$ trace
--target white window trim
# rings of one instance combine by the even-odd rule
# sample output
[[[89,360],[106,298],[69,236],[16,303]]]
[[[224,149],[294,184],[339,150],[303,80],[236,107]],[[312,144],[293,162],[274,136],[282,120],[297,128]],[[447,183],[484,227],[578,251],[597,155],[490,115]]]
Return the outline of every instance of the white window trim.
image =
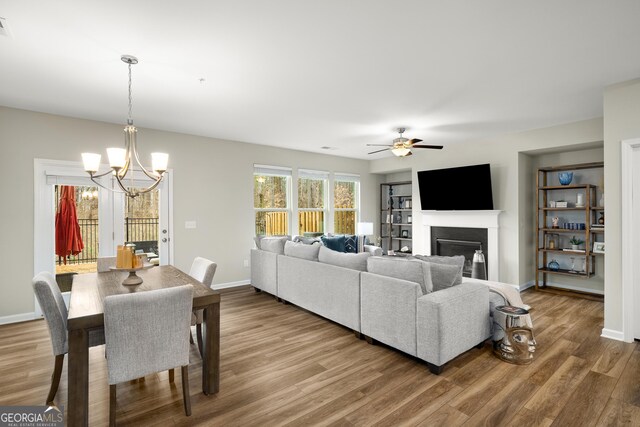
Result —
[[[301,234],[298,218],[299,216],[299,212],[323,212],[323,229],[326,234],[328,227],[328,221],[330,206],[328,196],[328,192],[330,177],[330,173],[327,171],[322,171],[306,169],[298,169],[297,173],[295,193],[296,195],[296,205],[297,207],[295,212],[296,224],[296,229],[298,234]],[[323,202],[323,208],[299,208],[299,200],[297,199],[298,189],[298,180],[300,179],[323,180],[323,195],[324,193]]]
[[[264,176],[283,176],[287,177],[286,192],[286,199],[287,208],[258,208],[254,207],[253,225],[255,233],[255,221],[257,212],[287,212],[288,214],[287,229],[288,227],[287,233],[291,235],[292,226],[293,208],[292,197],[293,189],[292,184],[294,177],[293,178],[292,168],[258,164],[254,164],[253,176],[259,175]]]

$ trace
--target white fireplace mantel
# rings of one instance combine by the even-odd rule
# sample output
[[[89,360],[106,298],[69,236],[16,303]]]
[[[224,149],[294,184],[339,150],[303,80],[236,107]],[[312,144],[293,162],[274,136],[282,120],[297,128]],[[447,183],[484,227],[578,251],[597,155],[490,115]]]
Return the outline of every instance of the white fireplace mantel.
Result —
[[[426,244],[425,245],[426,252],[430,255],[431,249],[431,244],[426,242],[431,242],[431,227],[447,227],[478,228],[487,229],[488,280],[499,281],[499,217],[501,210],[454,211],[422,211],[422,212],[422,222],[424,230],[423,240]]]

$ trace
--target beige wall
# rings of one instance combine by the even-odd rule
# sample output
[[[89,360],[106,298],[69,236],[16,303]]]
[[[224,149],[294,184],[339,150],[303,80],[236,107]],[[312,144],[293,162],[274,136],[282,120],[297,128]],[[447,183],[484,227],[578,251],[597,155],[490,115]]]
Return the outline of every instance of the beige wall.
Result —
[[[518,284],[524,284],[533,279],[531,267],[526,265],[532,257],[531,253],[521,252],[522,247],[530,247],[533,242],[530,215],[536,209],[528,195],[530,190],[523,190],[523,176],[531,173],[531,166],[526,158],[520,158],[520,153],[535,150],[549,150],[556,147],[564,147],[568,150],[596,141],[603,141],[602,119],[598,118],[564,125],[501,136],[480,141],[471,141],[449,146],[440,151],[425,150],[416,152],[413,156],[405,158],[388,157],[372,161],[370,170],[374,173],[387,173],[408,168],[412,168],[414,210],[413,214],[414,232],[413,246],[416,253],[424,252],[423,234],[420,230],[422,225],[417,177],[417,171],[431,169],[486,163],[491,163],[494,208],[503,211],[500,217],[500,281]],[[469,183],[471,192],[473,183]],[[521,163],[524,169],[520,171]]]
[[[242,265],[253,245],[254,226],[253,209],[253,163],[361,174],[362,219],[375,221],[378,214],[380,177],[369,173],[368,161],[263,146],[146,129],[139,129],[140,151],[147,156],[151,150],[168,152],[170,156],[170,166],[174,171],[174,265],[186,270],[195,256],[202,256],[215,260],[219,264],[214,283],[227,283],[249,279],[250,271]],[[3,203],[0,225],[2,244],[0,248],[3,270],[0,281],[0,317],[34,311],[34,301],[30,282],[33,275],[33,255],[34,189],[33,168],[34,158],[80,161],[81,151],[106,153],[104,148],[123,144],[122,125],[91,121],[0,107],[0,193]],[[197,220],[197,229],[185,229],[184,222]]]
[[[604,145],[605,179],[606,237],[605,282],[605,329],[616,331],[622,331],[622,300],[621,229],[621,141],[640,137],[640,79],[611,86],[606,89],[604,95]]]

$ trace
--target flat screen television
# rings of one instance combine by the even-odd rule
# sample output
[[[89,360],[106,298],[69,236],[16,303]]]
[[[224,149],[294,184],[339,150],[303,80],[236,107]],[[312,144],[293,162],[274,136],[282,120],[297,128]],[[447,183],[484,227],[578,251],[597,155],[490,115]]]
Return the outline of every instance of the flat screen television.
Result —
[[[422,171],[418,171],[418,181],[422,210],[493,210],[493,203],[490,167],[489,163],[470,166]]]

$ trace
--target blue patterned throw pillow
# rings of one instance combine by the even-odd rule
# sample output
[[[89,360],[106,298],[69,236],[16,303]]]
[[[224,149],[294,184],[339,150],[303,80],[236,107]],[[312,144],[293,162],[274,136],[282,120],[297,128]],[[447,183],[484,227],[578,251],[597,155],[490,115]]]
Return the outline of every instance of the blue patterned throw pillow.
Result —
[[[344,235],[345,239],[345,248],[344,252],[349,253],[357,253],[358,251],[358,237],[355,235]]]
[[[333,236],[321,236],[322,244],[329,249],[339,252],[345,252],[345,235],[337,235]]]

